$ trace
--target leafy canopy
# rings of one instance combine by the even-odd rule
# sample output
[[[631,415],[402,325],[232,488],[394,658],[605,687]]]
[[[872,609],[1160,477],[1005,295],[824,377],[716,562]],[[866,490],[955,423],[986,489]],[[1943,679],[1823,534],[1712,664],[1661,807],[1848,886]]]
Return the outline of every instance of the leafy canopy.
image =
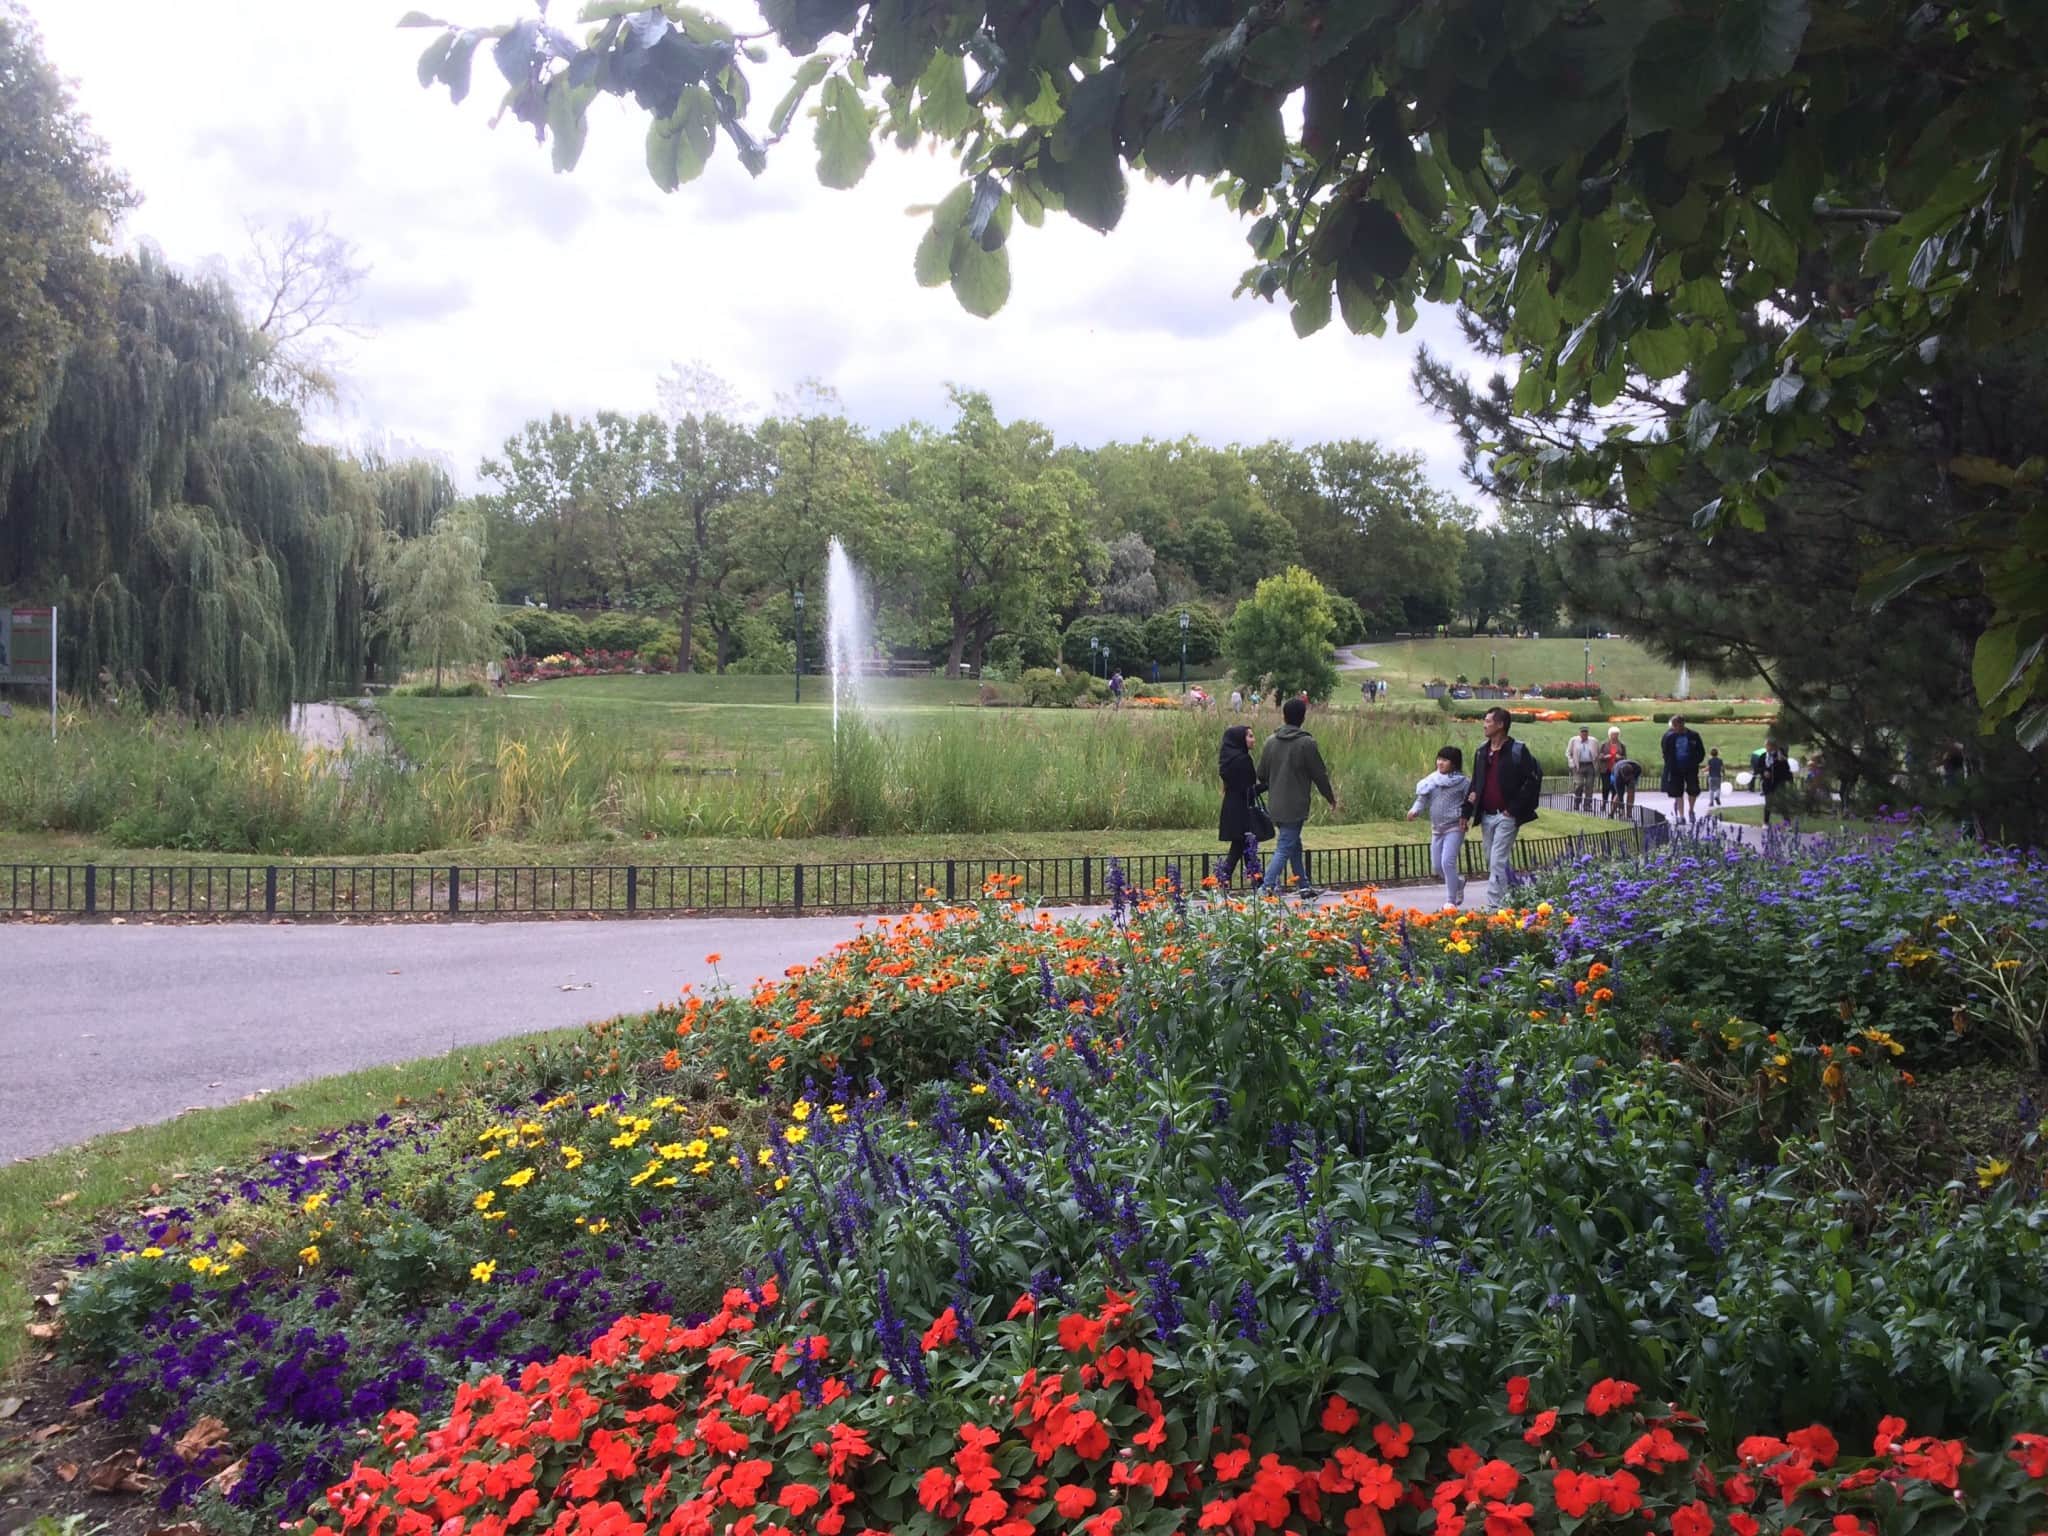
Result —
[[[597,0],[581,38],[534,20],[462,30],[415,12],[406,22],[438,29],[419,74],[466,94],[473,54],[486,39],[509,87],[506,108],[552,142],[558,168],[574,166],[595,94],[627,95],[649,115],[649,170],[667,188],[700,172],[722,134],[756,174],[808,102],[821,181],[836,188],[859,180],[878,132],[904,145],[935,139],[958,153],[962,184],[936,207],[915,255],[916,277],[986,315],[1008,296],[1011,221],[1059,209],[1100,231],[1119,222],[1129,172],[1210,183],[1251,221],[1244,289],[1286,303],[1304,336],[1339,316],[1356,333],[1408,328],[1424,300],[1453,301],[1498,318],[1520,362],[1516,404],[1529,412],[1573,401],[1604,411],[1631,393],[1682,379],[1693,400],[1681,437],[1607,420],[1506,470],[1534,480],[1583,484],[1622,477],[1642,496],[1699,464],[1712,481],[1696,522],[1760,526],[1782,488],[1778,456],[1859,424],[1876,400],[1912,391],[1946,346],[2027,331],[2048,318],[2048,91],[2048,9],[2000,0],[1430,0],[1062,0],[1062,4],[762,0],[771,32],[801,63],[762,133],[749,126],[749,66],[767,55],[693,8]],[[2039,493],[2048,463],[1957,459],[1954,474],[2001,505],[1990,516],[1967,504],[1940,540],[1872,592],[1978,571],[1999,612],[1979,645],[1978,690],[1994,716],[2026,710],[2021,736],[2048,741],[2048,666],[2048,512]],[[1299,133],[1282,109],[1299,95]],[[2006,502],[2024,509],[2015,539]]]
[[[1249,685],[1268,678],[1275,693],[1285,695],[1306,691],[1314,702],[1328,699],[1338,680],[1329,654],[1337,622],[1327,592],[1311,573],[1295,565],[1260,582],[1253,595],[1238,606],[1228,626],[1227,649],[1235,678]]]

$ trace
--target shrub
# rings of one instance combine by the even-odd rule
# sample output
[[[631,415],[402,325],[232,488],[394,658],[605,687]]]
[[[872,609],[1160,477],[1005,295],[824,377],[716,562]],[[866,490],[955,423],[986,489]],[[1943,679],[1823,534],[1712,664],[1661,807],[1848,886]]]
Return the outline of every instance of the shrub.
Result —
[[[1013,693],[1015,700],[1032,707],[1049,708],[1070,708],[1083,699],[1106,700],[1109,695],[1108,685],[1102,679],[1090,677],[1087,673],[1069,670],[1058,672],[1051,668],[1032,668],[1025,670],[1017,680]]]
[[[1150,657],[1146,626],[1137,620],[1115,615],[1089,615],[1075,621],[1062,638],[1061,655],[1068,669],[1088,675],[1092,659],[1095,670],[1104,676],[1118,670],[1135,675]],[[1091,637],[1097,640],[1107,649],[1092,658],[1088,643]]]
[[[610,611],[591,616],[585,623],[587,648],[618,652],[642,652],[657,641],[670,627],[658,619],[644,614]]]
[[[520,607],[507,610],[503,622],[516,638],[516,651],[532,659],[552,654],[579,653],[590,648],[591,642],[586,627],[575,615],[546,609]]]
[[[1149,659],[1157,661],[1163,669],[1177,669],[1181,655],[1180,613],[1187,612],[1190,620],[1187,636],[1187,663],[1191,669],[1211,663],[1223,654],[1226,635],[1225,622],[1204,604],[1183,603],[1153,615],[1145,622],[1144,645]]]

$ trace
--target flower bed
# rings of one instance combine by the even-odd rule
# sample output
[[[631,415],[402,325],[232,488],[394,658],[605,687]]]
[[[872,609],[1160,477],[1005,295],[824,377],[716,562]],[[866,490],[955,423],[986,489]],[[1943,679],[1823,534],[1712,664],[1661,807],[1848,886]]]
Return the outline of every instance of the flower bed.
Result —
[[[670,668],[664,657],[646,658],[631,650],[613,651],[594,649],[576,653],[557,653],[541,657],[515,656],[505,662],[508,682],[528,683],[562,678],[666,671]]]
[[[252,1524],[305,1513],[367,1531],[717,1530],[1133,1530],[1386,1525],[1568,1528],[1628,1478],[1659,1520],[1884,1520],[1951,1494],[1904,1457],[1937,1458],[1983,1506],[2038,1497],[2008,1437],[2048,1425],[2048,1211],[2040,1197],[2039,1111],[2025,1108],[1958,1167],[1919,1160],[1913,1073],[2016,1049],[1995,979],[2038,1002],[2048,875],[2031,862],[1914,837],[1770,861],[1686,843],[1657,863],[1560,870],[1517,912],[1410,919],[1361,901],[1327,910],[1197,902],[1195,891],[1119,892],[1117,921],[1066,925],[1012,907],[1000,882],[978,908],[913,913],[781,978],[606,1026],[579,1050],[531,1050],[437,1120],[368,1127],[142,1216],[85,1255],[63,1305],[66,1344],[109,1414],[147,1416],[164,1494]],[[1819,1433],[1743,1446],[1758,1430],[1823,1423],[1861,1443],[1901,1416],[1869,1466],[1836,1466]],[[1732,1467],[1790,1458],[1814,1481],[1742,1497]],[[1641,1383],[1642,1401],[1597,1411],[1586,1394],[1609,1377]],[[1527,1403],[1503,1403],[1509,1377],[1531,1380]]]

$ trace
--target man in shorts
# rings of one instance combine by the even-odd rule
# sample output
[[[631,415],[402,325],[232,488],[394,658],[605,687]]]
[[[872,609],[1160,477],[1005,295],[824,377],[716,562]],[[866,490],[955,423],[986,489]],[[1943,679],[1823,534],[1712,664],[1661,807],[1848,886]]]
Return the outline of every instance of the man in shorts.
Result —
[[[1696,821],[1696,803],[1700,793],[1700,774],[1706,759],[1706,749],[1699,733],[1689,728],[1683,716],[1673,715],[1660,744],[1662,759],[1662,790],[1670,798],[1672,819],[1680,820],[1680,799],[1685,801],[1685,819]]]

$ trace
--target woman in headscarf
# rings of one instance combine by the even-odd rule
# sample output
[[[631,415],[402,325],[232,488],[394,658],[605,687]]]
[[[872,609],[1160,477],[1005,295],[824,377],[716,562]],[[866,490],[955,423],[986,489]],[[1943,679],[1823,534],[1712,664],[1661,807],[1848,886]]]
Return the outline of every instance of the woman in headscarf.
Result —
[[[1250,726],[1234,725],[1223,731],[1217,763],[1222,789],[1218,837],[1228,849],[1215,874],[1220,885],[1228,888],[1240,863],[1245,864],[1249,883],[1256,887],[1261,873],[1255,861],[1248,859],[1248,839],[1261,832],[1255,801],[1264,788],[1257,777],[1253,752],[1255,743]]]

